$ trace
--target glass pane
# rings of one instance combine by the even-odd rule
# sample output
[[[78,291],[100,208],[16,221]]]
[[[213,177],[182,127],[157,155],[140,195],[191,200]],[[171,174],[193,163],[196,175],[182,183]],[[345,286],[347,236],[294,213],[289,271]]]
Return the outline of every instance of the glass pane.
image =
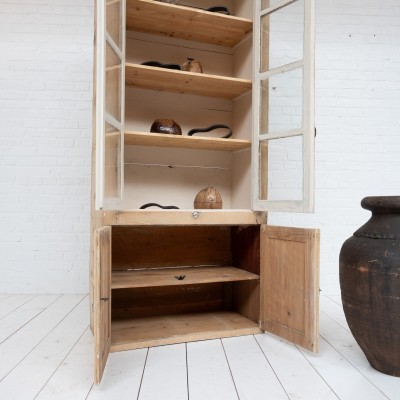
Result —
[[[104,160],[105,160],[104,198],[119,198],[121,191],[121,132],[111,125],[106,122],[105,125],[105,155]]]
[[[120,122],[121,120],[121,61],[120,59],[108,43],[107,42],[106,49],[106,88],[105,95],[106,93],[105,111],[116,119]]]
[[[303,81],[303,69],[299,68],[288,72],[272,76],[268,79],[261,82],[261,99],[260,122],[260,133],[275,133],[298,129],[302,129],[303,97],[302,91]]]
[[[261,65],[260,68],[262,73],[272,69],[303,59],[304,12],[304,0],[299,0],[291,4],[270,14],[266,15],[261,18],[261,42],[262,50]]]
[[[118,48],[122,49],[122,28],[121,24],[122,18],[121,0],[107,0],[106,7],[106,29],[109,34],[115,43],[118,47]]]
[[[265,141],[260,143],[260,174],[261,178],[260,197],[261,200],[302,200],[303,186],[303,175],[302,136],[298,136]]]

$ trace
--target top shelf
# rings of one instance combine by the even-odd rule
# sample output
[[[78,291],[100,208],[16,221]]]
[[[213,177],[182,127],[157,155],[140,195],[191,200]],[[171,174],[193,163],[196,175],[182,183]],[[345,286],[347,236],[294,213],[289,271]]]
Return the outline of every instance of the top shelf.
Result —
[[[126,29],[135,31],[201,42],[232,47],[239,43],[246,35],[252,31],[252,20],[241,18],[234,16],[217,13],[209,12],[199,9],[177,5],[168,4],[152,0],[127,0],[126,7]]]

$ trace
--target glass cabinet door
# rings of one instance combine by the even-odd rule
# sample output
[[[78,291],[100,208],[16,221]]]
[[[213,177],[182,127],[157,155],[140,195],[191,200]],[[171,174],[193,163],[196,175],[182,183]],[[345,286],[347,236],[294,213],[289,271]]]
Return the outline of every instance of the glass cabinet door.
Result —
[[[254,64],[253,105],[253,209],[263,211],[312,212],[314,207],[314,140],[315,136],[314,117],[314,34],[315,29],[314,12],[314,0],[257,0],[255,6],[254,29],[254,48],[255,60]]]
[[[123,193],[124,119],[125,56],[125,0],[97,0],[96,5],[96,102],[96,182],[95,205],[96,209],[116,209],[120,208]]]

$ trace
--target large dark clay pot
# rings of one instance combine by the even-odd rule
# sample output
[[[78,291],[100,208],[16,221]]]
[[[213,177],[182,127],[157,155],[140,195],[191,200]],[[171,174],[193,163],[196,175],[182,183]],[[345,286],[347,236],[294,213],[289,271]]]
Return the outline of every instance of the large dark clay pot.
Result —
[[[400,196],[391,196],[387,197],[367,197],[362,200],[361,207],[372,211],[372,216],[368,222],[359,229],[343,244],[340,254],[340,283],[343,306],[347,321],[353,335],[363,351],[372,367],[388,375],[400,376]]]

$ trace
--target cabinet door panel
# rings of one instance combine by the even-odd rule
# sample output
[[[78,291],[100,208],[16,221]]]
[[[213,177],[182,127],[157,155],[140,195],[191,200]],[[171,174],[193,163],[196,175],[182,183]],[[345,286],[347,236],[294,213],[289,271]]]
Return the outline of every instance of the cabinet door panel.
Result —
[[[95,111],[96,115],[96,147],[96,178],[95,205],[96,209],[113,209],[120,208],[123,192],[124,124],[125,70],[125,0],[110,1],[102,0],[96,0],[96,57],[95,61],[96,65]]]
[[[255,5],[254,26],[254,53],[253,114],[253,209],[259,211],[277,211],[312,212],[314,208],[314,141],[315,137],[314,118],[314,51],[315,41],[314,0],[285,0],[277,2],[270,0],[257,0]]]
[[[318,315],[319,293],[319,230],[278,227],[263,225],[261,232],[261,328],[273,333],[310,350],[317,351],[318,347]]]
[[[95,369],[94,380],[97,385],[101,380],[110,350],[111,342],[111,227],[104,227],[95,231],[94,244],[94,269],[93,273],[94,291],[93,317],[94,319],[94,350],[95,358],[94,363]]]

